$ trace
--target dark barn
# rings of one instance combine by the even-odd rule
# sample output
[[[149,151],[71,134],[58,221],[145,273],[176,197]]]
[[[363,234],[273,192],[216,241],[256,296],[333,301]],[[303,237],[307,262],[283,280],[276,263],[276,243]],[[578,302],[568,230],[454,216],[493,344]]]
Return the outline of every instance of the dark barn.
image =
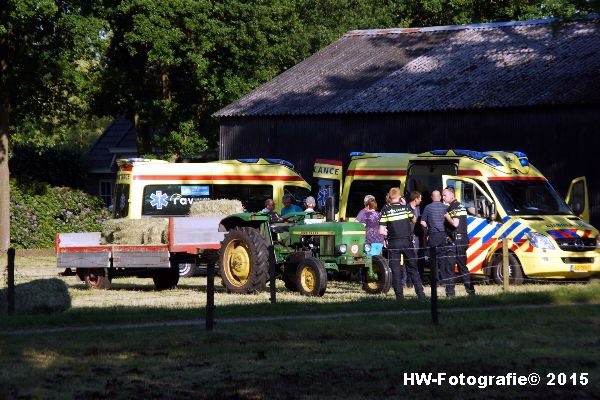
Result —
[[[477,150],[521,150],[548,177],[560,193],[565,194],[571,179],[584,174],[588,179],[593,224],[600,227],[600,181],[596,162],[600,153],[600,139],[595,138],[600,130],[600,27],[598,18],[568,21],[550,20],[440,27],[354,31],[245,96],[216,113],[220,123],[220,158],[267,157],[283,158],[293,162],[308,180],[314,160],[320,158],[347,160],[351,151],[382,152],[421,152],[433,149],[462,148]]]

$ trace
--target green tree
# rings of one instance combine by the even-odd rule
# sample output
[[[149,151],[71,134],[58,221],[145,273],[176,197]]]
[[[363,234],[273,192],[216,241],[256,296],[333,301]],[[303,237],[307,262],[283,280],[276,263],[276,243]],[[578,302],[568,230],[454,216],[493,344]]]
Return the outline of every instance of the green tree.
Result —
[[[36,125],[43,133],[44,127],[67,124],[80,118],[89,112],[89,99],[96,86],[93,82],[102,53],[103,42],[99,34],[105,23],[94,15],[97,5],[92,1],[9,0],[2,2],[0,9],[0,251],[4,251],[10,246],[9,170],[8,166],[10,126]]]

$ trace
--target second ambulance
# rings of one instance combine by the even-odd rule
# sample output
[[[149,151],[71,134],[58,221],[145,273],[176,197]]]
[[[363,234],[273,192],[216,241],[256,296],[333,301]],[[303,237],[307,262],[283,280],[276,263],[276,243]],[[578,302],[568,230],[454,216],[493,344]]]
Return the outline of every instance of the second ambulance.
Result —
[[[458,150],[436,150],[420,154],[392,153],[353,153],[344,178],[341,163],[329,160],[316,160],[312,191],[321,199],[330,194],[339,198],[339,219],[353,220],[363,206],[362,201],[366,194],[374,194],[380,207],[385,204],[385,196],[390,187],[399,187],[408,195],[413,189],[423,193],[422,208],[429,201],[431,190],[454,187],[457,199],[473,212],[468,218],[468,266],[471,273],[502,282],[502,247],[504,238],[508,238],[510,283],[518,284],[526,280],[547,279],[587,279],[600,275],[600,238],[598,230],[589,224],[589,210],[586,181],[584,177],[573,180],[565,203],[548,181],[529,161],[523,152],[498,151],[485,152]]]

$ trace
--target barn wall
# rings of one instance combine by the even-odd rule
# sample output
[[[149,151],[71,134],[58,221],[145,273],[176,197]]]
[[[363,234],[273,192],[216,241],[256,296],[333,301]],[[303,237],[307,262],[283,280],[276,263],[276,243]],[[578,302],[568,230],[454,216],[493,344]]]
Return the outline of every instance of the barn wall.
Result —
[[[519,150],[526,153],[532,163],[545,174],[561,194],[565,194],[571,179],[585,174],[588,178],[593,225],[600,226],[600,179],[598,172],[597,161],[600,155],[600,139],[596,139],[600,129],[600,106],[570,107],[453,111],[430,113],[378,114],[235,118],[225,118],[220,121],[220,159],[248,157],[272,157],[286,159],[294,163],[308,180],[315,157],[348,160],[348,154],[352,151],[383,152],[421,152],[433,149],[458,148],[477,150]]]

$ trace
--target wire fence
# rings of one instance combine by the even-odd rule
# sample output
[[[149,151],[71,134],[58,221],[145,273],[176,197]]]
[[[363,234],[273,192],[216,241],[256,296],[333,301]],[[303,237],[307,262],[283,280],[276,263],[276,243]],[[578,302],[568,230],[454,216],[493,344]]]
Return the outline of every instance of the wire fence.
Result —
[[[108,306],[116,299],[130,307],[169,303],[183,307],[206,307],[207,330],[214,326],[215,294],[221,300],[228,295],[225,288],[215,284],[215,276],[214,263],[211,271],[209,263],[206,281],[199,282],[180,279],[179,286],[183,290],[175,291],[157,291],[145,280],[140,279],[139,283],[128,280],[126,286],[113,285],[114,291],[89,291],[84,282],[76,284],[77,278],[71,278],[68,289],[73,296],[72,302],[79,306],[92,308],[101,304]],[[443,290],[450,285],[458,285],[468,277],[478,284],[500,283],[505,275],[509,277],[508,284],[542,284],[546,283],[577,284],[585,283],[586,279],[570,279],[552,280],[525,276],[515,256],[502,261],[502,252],[496,252],[492,258],[486,257],[487,261],[477,274],[456,272],[455,267],[457,254],[462,253],[464,259],[468,245],[450,244],[435,248],[435,259],[439,268],[445,268],[446,275],[437,272],[436,279],[432,279],[430,270],[429,278],[432,294],[438,287]],[[14,251],[5,258],[7,267],[0,270],[0,312],[15,313],[17,300],[17,296],[32,296],[32,292],[16,290],[20,286],[34,281],[55,280],[65,280],[58,277],[58,268],[36,268],[35,264],[36,256],[20,256],[16,267]],[[400,263],[402,273],[406,271],[407,264],[413,264],[424,268],[431,267],[432,248],[427,247],[408,247],[398,249],[399,259],[392,258],[396,253],[386,249],[384,256],[388,263]],[[275,284],[276,269],[274,259],[270,260],[271,270],[269,276],[273,278],[267,284],[271,303],[277,302],[277,296],[289,291]],[[140,293],[135,299],[122,300],[118,295],[124,291]],[[264,301],[264,297],[257,299],[252,297],[249,303]],[[508,275],[502,272],[503,261]],[[448,271],[453,273],[448,277]],[[193,296],[191,292],[199,294]],[[52,263],[53,258],[48,256]]]

